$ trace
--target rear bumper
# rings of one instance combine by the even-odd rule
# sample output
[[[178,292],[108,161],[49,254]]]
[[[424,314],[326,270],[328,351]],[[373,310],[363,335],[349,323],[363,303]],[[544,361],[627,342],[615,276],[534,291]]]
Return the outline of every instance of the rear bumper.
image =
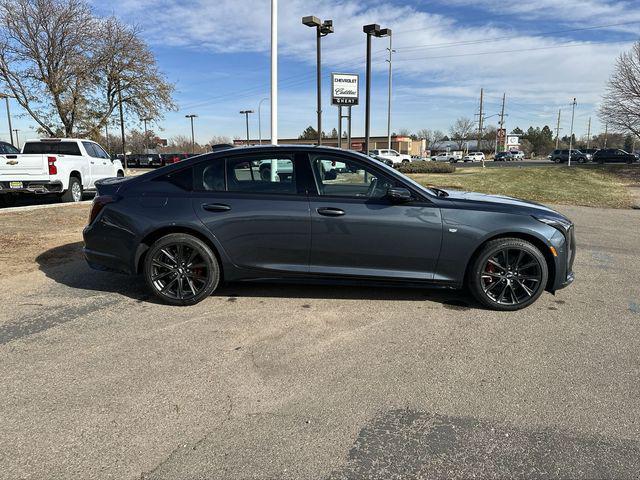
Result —
[[[0,182],[0,194],[8,194],[31,193],[38,194],[61,193],[63,190],[63,184],[59,181],[37,180],[21,180],[22,188],[11,188],[12,181],[4,181],[4,180]]]

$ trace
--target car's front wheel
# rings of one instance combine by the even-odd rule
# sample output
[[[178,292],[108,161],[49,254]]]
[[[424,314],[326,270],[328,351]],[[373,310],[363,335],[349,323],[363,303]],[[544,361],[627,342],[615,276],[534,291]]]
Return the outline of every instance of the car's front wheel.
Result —
[[[491,241],[484,246],[474,262],[468,275],[469,288],[477,300],[484,305],[495,310],[513,311],[527,307],[536,301],[544,291],[548,278],[548,267],[542,252],[534,245],[524,240],[516,238],[504,238]]]
[[[164,236],[155,242],[146,254],[144,265],[144,276],[147,283],[156,297],[169,304],[176,305],[193,305],[210,296],[220,283],[220,268],[217,258],[208,245],[192,235],[178,233]]]

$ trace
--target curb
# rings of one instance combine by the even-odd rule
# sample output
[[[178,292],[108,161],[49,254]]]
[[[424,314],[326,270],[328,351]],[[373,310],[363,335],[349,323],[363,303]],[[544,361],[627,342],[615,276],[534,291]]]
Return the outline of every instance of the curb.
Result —
[[[12,213],[30,211],[35,210],[57,208],[62,208],[70,206],[79,205],[87,205],[92,203],[92,199],[87,201],[64,203],[49,204],[39,205],[31,205],[15,207],[0,208],[0,215],[4,213]]]

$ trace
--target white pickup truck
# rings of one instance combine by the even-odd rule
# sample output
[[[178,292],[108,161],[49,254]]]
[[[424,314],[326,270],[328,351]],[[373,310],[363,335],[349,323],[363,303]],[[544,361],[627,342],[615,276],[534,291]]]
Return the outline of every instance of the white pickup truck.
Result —
[[[394,164],[398,164],[411,162],[412,159],[410,155],[406,154],[402,154],[392,149],[376,149],[371,151],[372,154],[392,161]]]
[[[451,151],[447,152],[441,152],[436,155],[431,157],[431,161],[442,162],[446,162],[455,163],[462,160],[463,158],[462,152],[458,151]]]
[[[20,154],[0,154],[0,204],[10,205],[14,203],[17,195],[30,193],[41,194],[57,194],[66,202],[77,202],[81,200],[83,191],[95,189],[95,181],[106,178],[124,176],[124,168],[119,160],[111,158],[100,145],[90,140],[74,139],[43,139],[26,141]]]

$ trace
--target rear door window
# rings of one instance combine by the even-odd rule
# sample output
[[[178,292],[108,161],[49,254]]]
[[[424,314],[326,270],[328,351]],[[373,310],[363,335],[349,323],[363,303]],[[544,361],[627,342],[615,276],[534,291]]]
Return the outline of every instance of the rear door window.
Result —
[[[273,158],[262,156],[249,156],[231,157],[226,160],[226,178],[227,190],[231,192],[238,192],[272,194],[297,194],[296,177],[296,171],[293,156],[283,155],[273,156]]]

